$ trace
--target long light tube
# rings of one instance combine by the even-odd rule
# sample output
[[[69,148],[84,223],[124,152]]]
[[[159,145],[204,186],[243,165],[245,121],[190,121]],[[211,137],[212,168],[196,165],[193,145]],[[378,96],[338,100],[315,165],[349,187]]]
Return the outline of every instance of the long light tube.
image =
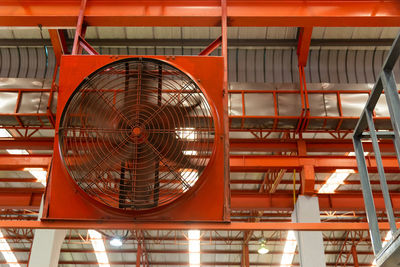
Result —
[[[16,257],[12,251],[8,243],[4,237],[3,233],[0,230],[0,250],[7,263],[8,263],[10,267],[21,267]]]
[[[189,230],[188,232],[189,246],[189,263],[190,267],[196,267],[200,266],[200,230]]]
[[[98,265],[102,267],[110,267],[110,266],[104,243],[102,236],[98,231],[92,230],[88,230],[89,236],[98,262]]]
[[[281,262],[281,267],[287,267],[292,265],[293,259],[295,254],[297,243],[295,235],[295,232],[292,230],[288,231],[288,232],[286,240],[282,257]]]
[[[344,183],[344,182],[348,177],[350,174],[354,173],[354,170],[350,169],[338,169],[333,173],[332,173],[323,186],[319,189],[318,193],[334,193],[337,188]]]

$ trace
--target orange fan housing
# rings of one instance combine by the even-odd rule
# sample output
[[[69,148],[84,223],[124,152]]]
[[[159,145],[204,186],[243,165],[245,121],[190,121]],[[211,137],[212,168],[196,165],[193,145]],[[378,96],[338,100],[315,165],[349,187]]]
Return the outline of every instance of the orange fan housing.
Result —
[[[53,158],[49,182],[46,192],[43,220],[119,221],[167,221],[222,222],[229,220],[229,204],[225,201],[224,192],[230,188],[225,188],[227,184],[224,180],[224,172],[229,170],[224,164],[224,142],[223,119],[223,61],[221,57],[183,56],[93,56],[80,55],[76,56],[62,56],[60,70],[55,141]],[[212,153],[194,186],[176,198],[162,206],[145,209],[122,209],[108,204],[107,199],[103,202],[87,193],[85,189],[74,180],[66,166],[60,141],[62,115],[75,91],[82,83],[89,76],[105,66],[111,63],[130,59],[145,60],[154,60],[180,70],[193,80],[205,97],[211,111],[213,127]],[[132,135],[138,135],[141,131],[135,127]]]

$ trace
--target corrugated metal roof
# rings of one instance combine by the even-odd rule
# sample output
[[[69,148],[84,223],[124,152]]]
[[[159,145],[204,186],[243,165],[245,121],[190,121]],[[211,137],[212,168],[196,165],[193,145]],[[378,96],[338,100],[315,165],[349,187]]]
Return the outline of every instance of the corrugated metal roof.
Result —
[[[91,39],[216,39],[220,34],[220,27],[87,27],[86,38]],[[314,27],[312,38],[315,39],[394,39],[399,31],[400,27]],[[296,39],[297,31],[297,27],[228,27],[228,38],[233,39]],[[47,28],[43,28],[41,32],[40,27],[27,27],[23,28],[7,27],[0,27],[0,38],[11,39],[38,39],[42,38],[49,39]],[[68,29],[69,38],[74,38],[74,29]]]

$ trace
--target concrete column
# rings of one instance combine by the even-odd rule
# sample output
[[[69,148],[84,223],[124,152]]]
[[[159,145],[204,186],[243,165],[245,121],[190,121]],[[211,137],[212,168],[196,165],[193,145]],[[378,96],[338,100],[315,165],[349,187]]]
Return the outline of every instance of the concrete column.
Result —
[[[54,267],[58,266],[59,257],[62,243],[63,243],[67,230],[40,229],[37,229],[35,233],[32,247],[28,267]]]
[[[35,232],[32,246],[29,260],[28,267],[54,267],[58,266],[58,264],[61,247],[67,232],[67,230],[40,229],[38,228]],[[43,202],[43,198],[42,200],[39,215],[39,219],[42,214]]]
[[[300,267],[326,267],[322,232],[318,231],[298,231],[296,234],[300,257]],[[294,211],[292,215],[292,222],[305,223],[320,223],[320,213],[318,199],[317,197],[303,196],[299,196],[296,203]]]

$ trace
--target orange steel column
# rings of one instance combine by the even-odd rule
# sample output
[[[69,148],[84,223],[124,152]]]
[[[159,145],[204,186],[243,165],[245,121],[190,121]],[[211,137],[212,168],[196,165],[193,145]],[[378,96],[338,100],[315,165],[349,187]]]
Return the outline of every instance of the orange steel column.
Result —
[[[302,110],[299,122],[297,128],[298,133],[299,131],[299,135],[302,139],[302,132],[307,128],[310,115],[310,110],[308,98],[307,88],[305,75],[304,71],[304,67],[306,66],[308,58],[311,40],[312,35],[313,27],[301,27],[299,29],[297,50],[298,62],[299,75],[300,89],[301,98]]]
[[[51,41],[52,47],[53,45],[53,50],[56,58],[56,62],[57,68],[60,64],[61,56],[67,52],[66,50],[67,48],[64,34],[63,34],[62,30],[54,29],[50,29],[48,30]]]
[[[299,29],[298,44],[297,50],[298,60],[298,65],[305,66],[307,65],[307,63],[309,52],[311,40],[312,35],[313,27],[302,27]]]
[[[353,259],[354,267],[359,267],[358,257],[357,254],[356,247],[354,244],[351,248],[351,251]]]
[[[241,267],[248,267],[250,266],[249,257],[249,247],[248,242],[246,243],[244,243],[242,247],[242,254],[241,263]]]
[[[87,0],[82,0],[78,18],[77,23],[75,35],[73,44],[72,53],[70,54],[74,55],[79,54],[79,39],[82,34],[83,27],[84,21],[84,14],[86,7]]]
[[[222,94],[223,98],[223,107],[224,129],[224,136],[222,136],[224,143],[224,164],[225,168],[224,175],[225,193],[224,210],[224,220],[230,220],[230,209],[231,211],[230,202],[230,166],[229,168],[230,161],[230,157],[229,150],[230,146],[229,141],[229,125],[228,102],[229,95],[228,92],[228,62],[227,55],[228,57],[227,38],[227,4],[226,0],[221,0],[221,33],[222,41],[221,46],[224,63],[223,90]]]
[[[141,261],[142,251],[141,244],[138,240],[137,244],[137,248],[136,261],[136,267],[140,267],[141,263]]]
[[[314,194],[315,176],[314,166],[312,165],[304,165],[301,172],[301,194],[308,195],[312,195]]]
[[[306,162],[302,168],[300,176],[301,178],[301,194],[308,195],[314,195],[315,177],[314,162],[313,164],[310,160],[308,164],[306,160]],[[298,155],[301,156],[307,156],[307,151],[306,144],[303,140],[299,140],[298,143]]]

